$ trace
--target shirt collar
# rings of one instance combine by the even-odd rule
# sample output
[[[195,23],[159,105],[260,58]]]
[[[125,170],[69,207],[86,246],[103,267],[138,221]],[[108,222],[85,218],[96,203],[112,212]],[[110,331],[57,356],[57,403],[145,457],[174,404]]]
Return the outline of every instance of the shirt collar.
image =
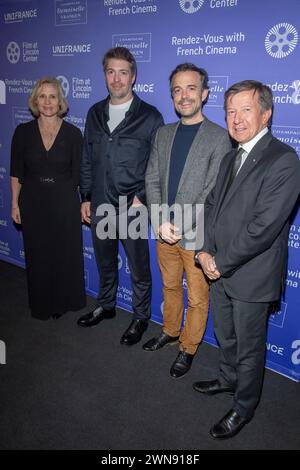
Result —
[[[238,148],[242,148],[241,147],[249,154],[250,152],[256,144],[268,131],[269,130],[268,127],[266,127],[260,131],[257,135],[248,142],[247,142],[239,146]]]

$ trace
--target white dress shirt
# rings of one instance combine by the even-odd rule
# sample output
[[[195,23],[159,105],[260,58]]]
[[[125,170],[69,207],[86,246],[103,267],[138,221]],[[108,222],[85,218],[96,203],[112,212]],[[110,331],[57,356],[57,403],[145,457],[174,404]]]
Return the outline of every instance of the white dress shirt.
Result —
[[[267,126],[258,133],[258,134],[249,141],[238,146],[238,149],[243,148],[244,152],[242,155],[242,157],[241,164],[237,173],[238,175],[238,173],[245,162],[248,155],[256,144],[268,131],[269,130]]]

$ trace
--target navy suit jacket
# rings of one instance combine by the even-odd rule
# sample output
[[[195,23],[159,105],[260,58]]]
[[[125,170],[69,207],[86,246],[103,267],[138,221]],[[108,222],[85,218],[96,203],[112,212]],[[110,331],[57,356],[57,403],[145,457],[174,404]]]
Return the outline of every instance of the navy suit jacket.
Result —
[[[278,300],[286,270],[289,226],[289,218],[299,196],[300,166],[298,157],[293,149],[275,138],[268,132],[255,145],[229,189],[227,189],[235,154],[234,150],[230,152],[222,160],[216,184],[206,201],[205,208],[205,242],[202,250],[215,256],[216,265],[224,280],[224,287],[228,295],[239,300],[249,302],[266,302]]]

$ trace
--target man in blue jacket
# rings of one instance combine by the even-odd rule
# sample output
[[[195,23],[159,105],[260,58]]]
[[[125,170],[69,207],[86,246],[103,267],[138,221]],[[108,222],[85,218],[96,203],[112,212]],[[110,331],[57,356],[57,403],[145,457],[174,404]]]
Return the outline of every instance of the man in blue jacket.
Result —
[[[96,326],[101,320],[115,317],[115,307],[118,284],[118,241],[121,239],[129,264],[133,294],[132,303],[134,314],[133,319],[121,339],[121,343],[128,345],[136,344],[141,338],[146,328],[150,315],[151,293],[151,279],[148,242],[146,237],[119,236],[124,230],[124,219],[128,227],[135,218],[129,209],[145,206],[145,173],[152,141],[157,128],[163,124],[162,116],[156,108],[144,102],[135,95],[132,89],[136,76],[136,62],[129,50],[123,47],[118,47],[108,50],[103,59],[103,66],[106,84],[110,96],[91,107],[87,116],[84,139],[84,148],[81,169],[80,189],[82,200],[81,214],[83,222],[90,223],[96,260],[100,276],[100,284],[96,308],[78,320],[78,325],[84,327]],[[100,228],[107,208],[117,215],[106,232]]]

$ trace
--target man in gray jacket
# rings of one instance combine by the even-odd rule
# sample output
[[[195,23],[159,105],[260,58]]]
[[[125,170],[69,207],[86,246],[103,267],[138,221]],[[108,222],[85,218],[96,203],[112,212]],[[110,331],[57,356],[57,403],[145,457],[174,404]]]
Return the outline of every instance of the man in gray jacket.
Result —
[[[176,111],[181,118],[179,122],[164,126],[158,129],[146,172],[146,197],[151,216],[152,227],[158,239],[157,254],[163,282],[164,308],[163,314],[164,320],[162,332],[159,336],[148,341],[143,347],[145,351],[156,351],[168,344],[173,344],[179,341],[179,353],[170,370],[171,376],[175,378],[183,376],[190,368],[195,354],[204,334],[207,320],[209,297],[209,285],[201,269],[194,262],[194,250],[202,248],[201,234],[203,228],[201,220],[202,210],[206,197],[214,186],[221,159],[232,148],[226,130],[208,120],[202,113],[202,105],[208,97],[208,76],[206,71],[190,63],[185,63],[177,66],[170,76],[171,93]],[[180,334],[184,310],[183,279],[184,271],[186,275],[188,306],[184,328]]]

